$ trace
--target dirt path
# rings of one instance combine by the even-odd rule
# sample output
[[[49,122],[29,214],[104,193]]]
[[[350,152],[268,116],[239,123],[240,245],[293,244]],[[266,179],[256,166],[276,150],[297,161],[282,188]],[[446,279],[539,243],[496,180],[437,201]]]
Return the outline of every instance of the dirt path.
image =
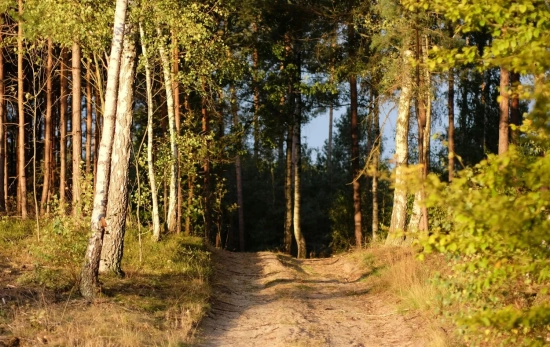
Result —
[[[418,328],[421,324],[418,317],[408,317],[396,312],[395,303],[381,290],[373,291],[373,282],[345,257],[305,260],[298,260],[272,253],[232,253],[214,250],[213,257],[215,269],[212,309],[200,326],[201,334],[200,346],[248,346],[274,347],[279,346],[347,346],[362,347],[395,346],[426,346],[426,340],[422,338]]]

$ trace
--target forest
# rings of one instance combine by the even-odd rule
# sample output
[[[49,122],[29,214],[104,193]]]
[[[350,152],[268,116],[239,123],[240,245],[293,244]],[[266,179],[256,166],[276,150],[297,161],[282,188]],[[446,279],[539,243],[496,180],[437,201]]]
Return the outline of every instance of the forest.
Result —
[[[176,328],[197,326],[210,307],[210,279],[217,276],[216,259],[231,262],[223,252],[275,252],[289,266],[351,252],[383,254],[389,259],[409,258],[412,274],[417,267],[430,268],[423,283],[433,289],[429,310],[453,331],[446,346],[545,346],[550,341],[550,5],[545,0],[0,0],[0,294],[4,298],[19,298],[28,286],[39,302],[57,302],[62,321],[70,302],[92,302],[92,307],[106,298],[134,305],[143,287],[154,288],[146,307],[134,309],[164,312]],[[309,148],[302,129],[318,116],[329,114],[327,139],[321,148]],[[0,347],[3,337],[22,333],[11,328],[23,301],[0,308]],[[149,345],[141,341],[98,340],[97,345]],[[388,265],[379,265],[372,254],[362,255],[372,274]],[[86,345],[86,334],[58,345]],[[150,345],[180,345],[164,337]],[[183,301],[172,292],[196,293]],[[41,330],[43,317],[29,325]]]

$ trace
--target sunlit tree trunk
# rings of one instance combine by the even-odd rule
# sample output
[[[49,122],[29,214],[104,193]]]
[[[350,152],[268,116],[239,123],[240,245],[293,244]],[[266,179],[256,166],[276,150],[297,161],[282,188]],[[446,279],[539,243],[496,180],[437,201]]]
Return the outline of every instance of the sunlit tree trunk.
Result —
[[[500,69],[500,108],[499,131],[499,135],[498,154],[500,155],[508,151],[509,141],[509,96],[508,92],[509,84],[509,71],[502,67]]]
[[[166,94],[166,101],[168,117],[168,124],[170,140],[170,151],[171,155],[170,170],[169,197],[169,202],[167,214],[167,227],[169,232],[175,232],[177,225],[177,161],[178,157],[177,144],[177,140],[175,122],[174,101],[173,97],[174,93],[172,88],[174,78],[171,73],[169,56],[163,44],[160,44],[159,50],[162,63],[162,67],[164,79],[164,83]],[[157,31],[159,37],[162,37],[162,33],[159,27]]]
[[[237,154],[235,160],[236,179],[237,189],[237,197],[239,229],[239,249],[242,253],[245,249],[244,226],[244,204],[242,182],[242,175],[241,158],[240,154]],[[233,122],[235,129],[238,129],[239,125],[238,108],[236,91],[234,85],[231,88],[231,107],[233,118]],[[239,149],[241,147],[239,144]]]
[[[510,123],[516,126],[520,126],[522,123],[522,119],[519,108],[519,97],[518,93],[516,89],[518,87],[520,80],[520,74],[516,72],[510,72],[510,82],[512,89],[513,87],[513,92],[510,104]],[[520,134],[518,130],[511,130],[511,137],[512,143],[516,145],[518,144],[519,136]]]
[[[128,0],[117,0],[116,4],[112,43],[108,69],[108,73],[103,120],[103,128],[98,156],[98,162],[94,201],[91,223],[92,235],[89,239],[83,267],[81,272],[80,291],[83,296],[88,299],[94,298],[99,288],[98,277],[99,264],[104,232],[107,225],[105,220],[109,182],[112,146],[114,133],[119,75],[124,35],[124,25],[126,18]]]
[[[397,234],[404,231],[406,226],[407,206],[407,193],[405,177],[405,171],[408,159],[408,136],[409,124],[410,106],[413,89],[412,90],[411,68],[409,60],[414,54],[409,50],[403,51],[402,83],[397,115],[395,145],[395,162],[396,168],[394,196],[391,221],[386,244],[401,244],[404,239]]]
[[[174,105],[176,133],[178,137],[181,135],[181,110],[179,82],[179,51],[175,35],[173,35],[173,46],[174,44],[173,55],[172,73],[173,83]],[[176,233],[181,233],[182,202],[183,196],[180,171],[181,169],[181,154],[178,150],[177,159],[177,173],[176,177],[177,183],[177,212]]]
[[[68,56],[65,48],[62,48],[61,53],[60,80],[60,101],[59,108],[60,116],[59,120],[60,136],[60,170],[59,197],[62,207],[66,201],[66,173],[67,151],[67,120],[66,118],[68,106],[68,78],[67,74],[68,68]]]
[[[379,215],[378,192],[378,175],[381,141],[380,137],[379,114],[380,110],[379,105],[379,101],[378,86],[377,84],[373,90],[374,107],[373,108],[373,122],[372,124],[373,128],[372,135],[373,133],[372,150],[372,166],[373,170],[372,177],[372,238],[374,242],[378,239],[379,231]]]
[[[284,188],[285,196],[285,210],[284,233],[284,252],[291,255],[292,243],[292,228],[293,218],[292,197],[293,157],[293,126],[291,125],[287,129],[286,148],[285,182]]]
[[[3,24],[0,27],[0,212],[7,211],[6,202],[7,185],[5,184],[5,180],[8,176],[6,168],[6,124],[5,126],[6,112],[5,88],[4,79],[4,49],[2,48],[3,44]]]
[[[140,22],[140,32],[142,52],[144,59],[146,78],[147,113],[148,111],[147,132],[148,139],[147,146],[147,159],[152,202],[153,236],[153,240],[160,241],[160,222],[158,200],[158,190],[154,170],[153,147],[153,140],[154,136],[153,131],[153,101],[152,82],[151,71],[149,63],[149,58],[145,41],[145,34],[142,26]]]
[[[91,145],[92,139],[92,123],[93,119],[92,104],[93,100],[92,99],[91,69],[91,64],[88,58],[86,66],[86,123],[86,133],[85,162],[85,169],[87,174],[90,174],[92,169],[91,161],[92,149]]]
[[[447,102],[448,114],[448,135],[447,133],[448,141],[448,179],[450,183],[453,180],[455,163],[454,161],[455,157],[454,130],[454,95],[455,91],[454,82],[454,71],[452,68],[449,72],[448,83],[448,98]]]
[[[134,65],[136,53],[131,28],[127,27],[124,39],[124,44],[120,66],[118,96],[116,114],[114,138],[111,160],[111,168],[106,215],[106,231],[104,237],[99,272],[111,272],[121,277],[125,275],[120,266],[122,261],[128,204],[128,180],[130,153],[130,149],[132,141],[131,134],[133,97]]]
[[[48,38],[48,49],[46,67],[45,74],[46,72],[46,109],[44,123],[44,176],[43,185],[40,208],[40,214],[44,214],[46,211],[46,206],[48,203],[50,188],[50,184],[52,173],[51,171],[52,167],[51,163],[52,157],[52,129],[53,89],[52,77],[53,63],[53,42],[51,38]]]
[[[72,48],[72,200],[73,216],[78,218],[81,208],[80,204],[81,194],[80,179],[81,173],[80,167],[82,156],[82,142],[81,119],[81,102],[82,98],[81,91],[81,59],[80,46],[78,42],[74,40]]]
[[[18,36],[17,40],[18,46],[18,60],[17,64],[18,78],[18,117],[19,121],[18,126],[18,144],[17,148],[18,158],[18,174],[19,200],[21,213],[21,217],[24,221],[27,217],[27,190],[26,186],[25,161],[25,125],[24,102],[24,82],[23,59],[23,33],[22,22],[18,22]],[[19,15],[23,16],[23,0],[18,0]]]
[[[296,240],[298,249],[297,258],[306,258],[307,254],[305,238],[302,233],[301,226],[301,150],[301,96],[298,92],[297,101],[297,111],[294,124],[293,135],[294,179],[294,190],[293,213],[293,218],[294,236]]]
[[[361,248],[362,242],[362,225],[361,202],[360,172],[359,157],[359,127],[358,114],[357,91],[357,82],[356,75],[349,75],[350,93],[351,130],[351,159],[352,179],[353,199],[354,213],[353,211],[354,225],[355,244],[358,249]],[[355,42],[355,30],[354,25],[349,24],[347,29],[348,31],[348,40],[350,47],[350,57],[354,57],[354,49],[353,45]]]

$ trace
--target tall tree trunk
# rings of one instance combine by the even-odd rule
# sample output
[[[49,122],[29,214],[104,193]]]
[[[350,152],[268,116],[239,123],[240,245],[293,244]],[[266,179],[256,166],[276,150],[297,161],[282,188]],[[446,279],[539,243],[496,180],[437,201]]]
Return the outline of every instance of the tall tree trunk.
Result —
[[[306,258],[307,254],[305,238],[302,233],[301,226],[301,95],[299,92],[296,97],[297,99],[297,110],[295,118],[293,133],[294,165],[294,190],[293,213],[293,218],[294,236],[296,240],[298,249],[297,258],[301,259]]]
[[[53,42],[51,38],[48,38],[48,48],[46,68],[46,107],[44,129],[44,176],[40,208],[40,214],[44,214],[46,211],[46,207],[49,201],[50,184],[52,173],[51,171],[52,167],[51,163],[52,157],[52,116],[53,102],[52,98],[53,90],[52,76],[53,64]]]
[[[520,80],[520,74],[516,72],[510,72],[510,82],[512,89],[513,87],[513,92],[511,101],[510,106],[510,123],[514,125],[519,127],[522,123],[521,115],[519,108],[519,96],[517,90]],[[513,144],[517,145],[519,138],[519,130],[511,130],[511,139]]]
[[[293,126],[291,125],[287,129],[286,146],[286,154],[285,177],[285,183],[284,187],[285,197],[285,210],[284,233],[284,253],[291,254],[292,247],[293,213],[292,215],[293,208],[292,199],[293,157]]]
[[[211,208],[211,182],[210,180],[211,168],[209,155],[207,153],[204,163],[203,167],[204,173],[203,188],[204,192],[204,206],[205,238],[208,243],[212,243],[211,230],[212,223]],[[206,101],[203,97],[202,102],[202,132],[205,134],[209,134],[210,130]],[[205,145],[209,148],[209,142]]]
[[[329,131],[328,135],[327,152],[327,171],[329,175],[330,180],[332,181],[331,167],[332,155],[332,145],[333,139],[332,141],[333,129],[333,110],[334,106],[332,101],[331,100],[329,107]]]
[[[95,192],[94,197],[94,204],[91,221],[92,235],[89,239],[83,267],[81,272],[80,291],[83,296],[88,299],[94,298],[99,288],[98,277],[99,265],[104,232],[107,225],[105,220],[109,183],[110,166],[115,124],[115,117],[117,105],[119,74],[125,29],[125,24],[128,0],[117,0],[116,5],[110,58],[108,68],[108,73],[103,120],[103,128],[99,152]]]
[[[360,249],[362,245],[362,223],[361,204],[360,169],[359,164],[360,160],[359,155],[359,127],[358,114],[357,91],[357,84],[356,75],[353,74],[349,76],[350,92],[351,131],[351,158],[352,180],[354,215],[354,226],[355,244],[358,249]],[[348,41],[350,48],[350,58],[354,58],[355,29],[353,24],[348,24]]]
[[[66,118],[68,106],[68,78],[67,74],[68,68],[68,57],[66,49],[62,47],[61,55],[60,78],[60,106],[59,110],[60,114],[60,122],[59,126],[60,130],[60,172],[59,195],[60,203],[63,208],[66,201],[66,173],[67,151],[67,120]]]
[[[498,154],[500,155],[507,152],[509,144],[509,96],[508,92],[509,84],[509,71],[502,67],[500,69],[500,108],[499,131],[499,135]]]
[[[448,98],[447,102],[448,114],[448,172],[448,179],[450,183],[453,180],[454,176],[455,159],[454,126],[454,87],[454,70],[450,69],[449,73],[448,82]]]
[[[121,268],[121,264],[123,253],[128,203],[128,178],[130,154],[130,149],[132,141],[131,136],[134,71],[134,64],[136,54],[132,30],[127,24],[120,67],[114,139],[111,160],[111,169],[109,186],[108,199],[106,213],[106,222],[107,226],[101,256],[99,272],[110,272],[123,278],[124,274]]]
[[[92,99],[91,69],[91,64],[88,58],[86,66],[86,117],[86,133],[85,162],[85,169],[87,174],[90,174],[92,169],[91,161],[92,149],[91,145],[92,139],[92,122],[93,118],[92,105],[93,100]]]
[[[6,168],[6,128],[5,124],[6,116],[5,87],[4,78],[4,49],[2,48],[3,40],[3,32],[4,28],[2,24],[0,31],[0,212],[7,212],[6,201],[7,185],[5,184],[8,174]]]
[[[245,249],[244,226],[244,209],[243,200],[242,177],[241,157],[238,153],[235,159],[235,163],[237,191],[238,218],[239,224],[239,250],[243,253]],[[239,126],[238,107],[237,100],[237,95],[234,86],[231,86],[231,108],[233,116],[233,123],[236,130]],[[239,144],[239,149],[241,147]]]
[[[75,40],[72,46],[72,146],[72,198],[73,216],[78,217],[81,211],[81,206],[80,167],[82,156],[82,149],[81,110],[81,102],[82,98],[81,93],[81,55],[79,43]]]
[[[21,213],[21,217],[24,221],[27,217],[27,193],[25,167],[25,125],[24,102],[24,82],[23,59],[23,33],[22,22],[18,22],[18,63],[17,67],[18,73],[18,116],[19,120],[18,127],[18,144],[17,148],[18,156],[18,183],[20,200],[19,198]],[[23,16],[23,0],[18,0],[19,15]]]
[[[410,104],[413,91],[412,87],[411,70],[411,66],[409,60],[414,54],[409,50],[403,52],[402,84],[398,108],[398,116],[396,124],[396,131],[395,160],[396,170],[394,196],[394,201],[392,211],[391,222],[386,243],[390,245],[398,245],[402,243],[404,239],[398,234],[404,231],[406,226],[407,206],[407,193],[405,175],[405,171],[408,159],[408,136],[409,126]]]
[[[381,139],[380,138],[379,111],[380,112],[379,104],[378,83],[373,89],[374,108],[373,109],[373,124],[372,122],[373,129],[372,134],[373,132],[372,163],[373,172],[372,177],[372,240],[375,241],[378,239],[379,231],[379,215],[378,192],[378,175],[380,152]]]
[[[100,99],[99,94],[99,90],[95,89],[94,103],[95,111],[95,116],[94,139],[94,156],[93,165],[94,187],[96,183],[97,166],[99,149],[100,137],[101,121],[100,123],[102,112],[102,107],[98,107],[98,102]]]
[[[154,170],[153,147],[153,140],[154,136],[153,131],[153,120],[154,112],[151,70],[149,63],[149,58],[145,41],[145,35],[141,22],[140,25],[140,32],[142,52],[144,58],[146,77],[147,113],[148,111],[147,133],[148,137],[147,148],[147,159],[152,201],[153,237],[155,241],[160,241],[160,222],[158,200],[158,190]]]
[[[170,170],[169,197],[169,202],[167,216],[167,227],[169,232],[176,232],[177,222],[177,162],[178,156],[176,131],[173,93],[173,83],[174,77],[170,68],[170,62],[168,54],[163,44],[160,44],[159,50],[162,63],[162,67],[164,78],[164,82],[166,94],[166,101],[169,126],[170,146],[171,157]],[[162,33],[159,27],[157,31],[159,37],[162,37]]]
[[[179,51],[175,35],[173,35],[173,46],[174,44],[173,55],[172,74],[173,82],[174,104],[176,135],[181,136],[181,108],[179,82],[178,73],[179,75]],[[177,159],[177,173],[176,177],[177,181],[177,210],[176,217],[177,215],[176,232],[181,234],[182,208],[182,204],[183,196],[181,180],[181,154],[178,150]]]

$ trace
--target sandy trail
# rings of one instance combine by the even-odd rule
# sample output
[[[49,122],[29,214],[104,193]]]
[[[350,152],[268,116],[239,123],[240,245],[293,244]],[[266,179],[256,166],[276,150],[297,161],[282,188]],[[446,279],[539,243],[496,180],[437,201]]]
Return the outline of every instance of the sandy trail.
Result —
[[[201,333],[198,345],[207,347],[254,346],[270,347],[285,346],[345,346],[362,347],[395,346],[426,346],[426,341],[419,330],[420,318],[414,316],[409,317],[396,312],[395,303],[380,290],[373,291],[373,282],[351,262],[343,257],[306,260],[298,260],[282,255],[268,252],[254,253],[233,253],[215,250],[213,254],[214,268],[212,309],[200,325]]]

